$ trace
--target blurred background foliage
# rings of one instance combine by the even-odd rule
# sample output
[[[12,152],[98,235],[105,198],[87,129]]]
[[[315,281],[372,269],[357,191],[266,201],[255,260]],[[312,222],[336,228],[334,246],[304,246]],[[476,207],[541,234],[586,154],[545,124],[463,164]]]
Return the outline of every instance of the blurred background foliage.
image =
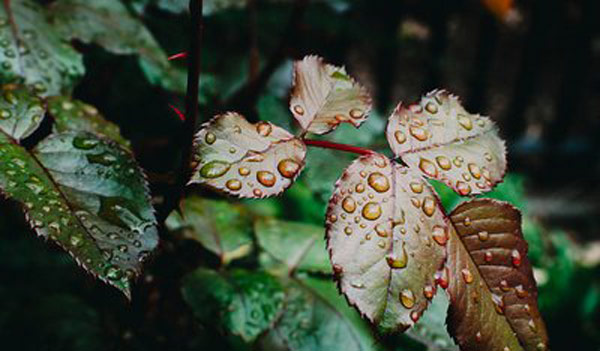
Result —
[[[387,116],[398,101],[412,102],[432,88],[443,87],[461,96],[469,110],[492,116],[508,143],[510,172],[503,183],[486,196],[510,202],[522,210],[524,231],[539,288],[539,305],[550,333],[552,350],[600,350],[600,137],[600,22],[596,21],[600,6],[597,0],[520,0],[509,14],[484,5],[495,1],[447,0],[205,0],[201,88],[201,120],[226,110],[240,110],[251,120],[265,119],[288,129],[295,128],[287,106],[292,60],[309,53],[321,54],[330,62],[343,65],[372,91],[377,108],[359,131],[346,124],[323,138],[388,152],[383,132]],[[191,190],[180,215],[172,213],[161,232],[161,248],[134,289],[132,303],[81,272],[65,253],[33,237],[15,203],[3,201],[0,206],[0,336],[5,344],[25,350],[196,350],[212,347],[224,350],[455,350],[443,326],[447,302],[441,293],[415,328],[403,336],[377,336],[335,290],[325,249],[323,217],[334,182],[355,156],[328,150],[310,149],[306,168],[299,181],[279,199],[233,201],[197,188]],[[169,189],[176,154],[172,141],[181,125],[168,105],[182,108],[185,85],[185,60],[168,63],[165,56],[186,50],[188,41],[187,0],[128,0],[115,18],[98,24],[83,15],[68,17],[75,1],[40,1],[54,10],[51,15],[68,33],[86,29],[73,44],[83,55],[86,73],[74,89],[73,96],[97,107],[108,119],[120,125],[143,167],[148,171],[158,207]],[[440,183],[433,183],[448,211],[464,200]]]

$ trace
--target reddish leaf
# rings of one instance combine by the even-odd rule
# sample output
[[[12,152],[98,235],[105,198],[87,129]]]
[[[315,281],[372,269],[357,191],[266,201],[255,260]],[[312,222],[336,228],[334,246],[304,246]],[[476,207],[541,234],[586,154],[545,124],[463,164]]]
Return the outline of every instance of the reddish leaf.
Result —
[[[548,339],[537,305],[537,290],[530,263],[527,258],[527,244],[521,232],[521,213],[509,204],[488,199],[479,199],[462,204],[452,212],[450,217],[456,231],[452,231],[448,247],[448,258],[449,286],[447,290],[451,301],[447,322],[449,330],[463,351],[478,350],[512,350],[543,351],[547,349]]]

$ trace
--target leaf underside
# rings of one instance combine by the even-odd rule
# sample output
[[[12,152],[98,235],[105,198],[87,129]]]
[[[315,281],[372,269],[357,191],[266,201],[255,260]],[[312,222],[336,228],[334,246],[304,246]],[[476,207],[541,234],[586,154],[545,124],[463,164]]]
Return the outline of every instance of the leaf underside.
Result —
[[[64,41],[56,30],[46,19],[44,9],[33,1],[27,0],[5,2],[0,7],[0,80],[5,83],[24,83],[34,87],[37,93],[44,95],[55,95],[69,91],[84,72],[82,57]]]
[[[496,128],[489,118],[478,115],[469,114],[461,105],[458,98],[445,91],[433,91],[422,98],[419,103],[408,106],[399,105],[389,118],[386,134],[387,139],[392,150],[397,157],[401,157],[406,164],[423,172],[427,177],[442,181],[462,196],[478,194],[489,191],[502,180],[506,170],[506,155],[504,142],[499,138]]]
[[[448,249],[449,286],[447,290],[451,302],[447,319],[448,328],[463,351],[478,350],[511,350],[542,351],[547,350],[548,340],[544,324],[537,306],[537,290],[530,263],[527,258],[527,244],[522,235],[520,212],[509,204],[488,199],[479,199],[464,203],[454,210],[450,216],[456,230],[451,232]]]
[[[283,129],[268,122],[260,122],[253,124],[246,121],[244,117],[236,113],[228,113],[217,116],[203,126],[196,136],[194,146],[194,159],[197,164],[189,183],[200,183],[222,192],[243,198],[262,198],[279,194],[290,186],[303,168],[306,154],[306,146],[302,141]]]
[[[343,67],[338,67],[325,63],[322,58],[315,56],[307,56],[302,60],[294,63],[294,70],[293,85],[290,103],[290,110],[305,131],[317,134],[324,134],[333,130],[341,123],[350,123],[356,127],[366,120],[371,108],[371,99],[365,88],[355,82],[353,78],[348,75]]]
[[[329,204],[326,221],[328,246],[335,275],[341,290],[346,296],[350,304],[355,305],[364,316],[386,331],[409,328],[418,320],[435,292],[434,275],[443,266],[448,228],[444,215],[432,190],[420,173],[393,163],[383,155],[371,154],[358,159],[349,166],[338,181]]]

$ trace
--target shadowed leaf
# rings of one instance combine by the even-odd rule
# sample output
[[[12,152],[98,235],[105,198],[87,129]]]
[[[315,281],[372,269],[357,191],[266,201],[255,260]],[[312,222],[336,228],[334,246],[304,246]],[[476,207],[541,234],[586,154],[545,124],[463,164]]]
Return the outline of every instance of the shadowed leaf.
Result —
[[[333,130],[342,122],[350,123],[357,127],[366,120],[371,108],[371,98],[363,87],[357,83],[348,75],[343,67],[337,67],[326,63],[318,56],[307,56],[303,60],[295,62],[293,84],[289,108],[304,130],[317,134],[324,134]]]
[[[358,159],[349,166],[338,181],[327,212],[327,240],[334,271],[341,290],[346,296],[351,305],[355,305],[364,316],[386,331],[409,328],[418,320],[435,292],[434,275],[442,266],[445,256],[444,246],[447,240],[448,230],[444,214],[433,191],[419,172],[390,162],[384,155],[372,154]]]
[[[42,100],[36,96],[30,93],[27,89],[14,86],[4,85],[2,88],[2,97],[0,97],[0,130],[7,135],[18,142],[32,134],[41,124],[44,114],[44,109]]]
[[[241,337],[244,341],[249,342],[255,339],[272,325],[283,306],[284,292],[280,284],[274,277],[262,272],[251,272],[240,270],[234,270],[230,272],[221,273],[204,268],[200,268],[183,278],[182,293],[185,300],[201,323],[210,324],[218,323],[219,327],[230,333]]]
[[[449,286],[447,290],[451,301],[447,321],[449,330],[463,351],[478,350],[511,350],[542,351],[547,350],[548,340],[544,324],[537,307],[537,290],[527,255],[527,244],[521,232],[521,214],[509,204],[487,199],[478,199],[462,204],[453,211],[450,217],[456,231],[452,231],[448,246]]]
[[[244,117],[236,113],[228,113],[217,116],[203,126],[196,136],[194,147],[196,167],[189,184],[198,183],[207,185],[214,189],[243,198],[262,198],[279,194],[289,187],[297,177],[303,167],[306,153],[306,147],[304,143],[283,129],[268,122],[260,122],[254,125],[246,121]]]
[[[488,191],[501,181],[506,170],[506,155],[504,143],[499,137],[496,128],[489,118],[471,114],[465,111],[456,97],[444,91],[433,91],[422,98],[418,104],[407,106],[399,105],[389,118],[386,134],[387,139],[394,154],[411,167],[420,169],[428,177],[442,181],[461,195],[473,195]]]
[[[26,0],[19,1],[4,1],[0,8],[0,60],[1,64],[0,79],[3,83],[23,83],[33,86],[40,95],[54,95],[69,92],[74,84],[84,73],[82,57],[62,40],[58,32],[47,22],[43,8],[34,1]]]
[[[175,211],[168,218],[166,224],[170,230],[182,230],[184,237],[197,241],[202,244],[205,248],[218,256],[224,265],[235,259],[243,257],[250,253],[252,249],[252,223],[248,213],[240,206],[230,204],[225,201],[215,201],[192,196],[184,200],[182,209],[183,217]]]
[[[449,304],[448,298],[446,294],[441,293],[436,295],[418,323],[412,328],[406,332],[407,335],[425,345],[428,351],[459,351],[458,347],[448,333],[446,326],[446,317]]]

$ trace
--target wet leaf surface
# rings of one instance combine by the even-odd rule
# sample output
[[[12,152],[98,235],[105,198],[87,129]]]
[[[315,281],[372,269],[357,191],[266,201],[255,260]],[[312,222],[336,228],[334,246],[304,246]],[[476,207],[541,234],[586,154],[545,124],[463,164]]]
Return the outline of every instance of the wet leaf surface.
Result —
[[[447,321],[449,330],[464,351],[483,349],[543,351],[548,349],[548,339],[543,321],[537,308],[537,289],[527,254],[527,244],[521,232],[521,213],[509,204],[487,199],[479,199],[462,204],[449,215],[457,231],[452,231],[448,246],[449,285],[447,290],[449,294],[451,303]]]
[[[194,147],[196,165],[190,184],[197,183],[205,185],[228,194],[244,198],[262,198],[279,194],[290,186],[303,168],[306,151],[306,146],[301,140],[296,138],[288,132],[268,122],[260,122],[253,124],[246,121],[244,117],[236,113],[227,113],[217,116],[203,126],[196,136]]]
[[[350,123],[356,127],[365,121],[371,108],[371,98],[364,88],[348,75],[343,67],[338,67],[325,63],[322,58],[315,56],[307,56],[303,60],[294,62],[294,79],[290,103],[290,110],[298,121],[303,129],[309,132],[317,134],[324,134],[333,130],[341,123]]]
[[[410,166],[423,172],[427,177],[444,182],[460,195],[474,195],[489,191],[502,180],[506,170],[506,155],[504,142],[499,138],[497,130],[489,118],[468,113],[461,105],[458,98],[445,91],[433,91],[423,97],[419,103],[407,106],[399,105],[390,117],[386,132],[387,139],[394,154]]]
[[[43,100],[30,93],[27,89],[15,86],[3,85],[2,87],[2,95],[0,98],[0,129],[2,132],[18,142],[30,135],[40,126],[44,116]]]
[[[393,163],[383,155],[374,154],[360,157],[349,166],[338,181],[327,212],[327,240],[335,275],[341,290],[346,296],[350,304],[355,305],[364,316],[386,331],[409,328],[418,320],[435,293],[434,275],[441,267],[444,261],[448,230],[444,214],[434,193],[419,172]]]

